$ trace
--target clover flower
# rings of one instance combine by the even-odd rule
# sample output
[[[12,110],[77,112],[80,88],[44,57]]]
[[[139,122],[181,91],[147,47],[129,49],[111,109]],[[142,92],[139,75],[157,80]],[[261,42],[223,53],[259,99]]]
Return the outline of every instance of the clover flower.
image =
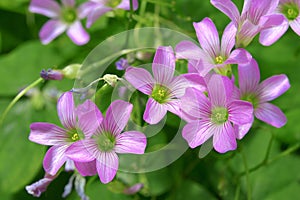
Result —
[[[293,31],[300,36],[300,1],[298,0],[280,0],[278,6],[276,10],[277,13],[281,13],[284,17],[283,21],[280,25],[269,28],[261,31],[260,38],[260,43],[264,45],[268,46],[272,44],[278,40],[287,30],[289,26],[290,26]]]
[[[141,68],[127,67],[125,75],[126,80],[132,84],[136,89],[149,96],[143,118],[147,123],[152,124],[156,124],[166,115],[167,111],[169,111],[187,120],[186,116],[180,111],[179,98],[183,96],[186,88],[189,87],[196,86],[196,80],[194,81],[195,85],[190,81],[193,79],[198,79],[199,81],[203,78],[194,74],[187,74],[174,77],[175,67],[175,58],[174,53],[172,47],[167,47],[161,46],[156,51],[152,65],[153,76],[146,70]]]
[[[260,79],[260,74],[258,64],[253,58],[248,64],[238,65],[239,83],[239,95],[240,99],[245,100],[252,103],[254,109],[254,113],[255,117],[275,127],[279,128],[286,124],[287,119],[282,111],[276,106],[268,102],[278,97],[288,90],[290,87],[289,81],[286,75],[275,75],[259,83]]]
[[[128,131],[121,133],[125,127],[130,117],[133,105],[122,100],[113,101],[106,112],[106,115],[103,120],[98,126],[90,138],[86,137],[86,139],[78,141],[72,144],[66,151],[68,157],[76,162],[92,162],[94,167],[90,169],[89,174],[98,174],[102,183],[108,183],[114,178],[118,169],[119,161],[117,153],[124,154],[124,153],[143,154],[146,146],[146,138],[143,133],[136,131]]]
[[[82,45],[86,44],[89,40],[89,36],[82,26],[80,20],[84,18],[83,14],[81,10],[75,7],[75,0],[61,0],[62,6],[59,5],[56,1],[52,0],[32,0],[29,7],[30,12],[41,14],[51,18],[51,19],[44,24],[39,33],[39,36],[43,44],[48,44],[54,39],[61,34],[66,31],[66,32],[69,37],[74,43],[78,45]]]
[[[213,137],[213,145],[215,150],[221,153],[236,149],[237,148],[236,137],[236,131],[232,125],[242,125],[250,123],[252,120],[253,107],[249,102],[233,99],[233,93],[234,87],[232,81],[227,77],[216,74],[214,74],[207,83],[208,96],[194,88],[188,88],[184,96],[181,98],[183,111],[196,118],[196,120],[190,122],[185,125],[182,131],[183,138],[187,141],[190,147],[194,148],[206,142],[209,138]]]
[[[67,160],[65,153],[66,149],[73,143],[82,139],[88,138],[92,135],[95,130],[97,126],[102,120],[102,116],[99,112],[96,106],[92,101],[88,100],[86,101],[75,109],[74,103],[73,96],[71,92],[65,92],[59,99],[57,105],[57,109],[59,118],[64,128],[59,127],[51,123],[39,122],[32,123],[30,127],[30,131],[29,140],[41,144],[51,146],[47,152],[44,158],[43,165],[45,172],[53,176],[54,176],[61,167]],[[81,163],[75,162],[74,164],[79,172],[83,175],[90,175],[87,170],[92,165],[89,163]],[[78,122],[76,121],[76,117],[78,117]]]
[[[230,0],[211,0],[212,5],[214,6],[229,17],[237,28],[236,43],[236,47],[246,47],[258,33],[265,29],[280,25],[284,22],[284,17],[280,14],[275,13],[275,10],[278,5],[279,0],[245,0],[243,8],[241,15],[238,9],[234,3]]]
[[[235,43],[235,35],[237,30],[233,23],[228,24],[224,31],[221,41],[221,45],[220,42],[219,35],[215,25],[210,18],[204,18],[201,22],[193,23],[197,36],[199,42],[202,48],[189,41],[183,41],[179,43],[176,47],[176,57],[183,59],[188,59],[189,63],[190,71],[197,72],[202,76],[205,76],[209,71],[213,69],[218,72],[224,75],[230,75],[231,71],[230,64],[247,63],[251,59],[251,55],[247,51],[243,49],[236,49],[232,51]]]
[[[99,17],[108,12],[112,10],[117,9],[130,10],[130,0],[90,0],[90,1],[83,4],[80,8],[83,14],[83,16],[87,16],[87,22],[86,26],[89,28]],[[133,8],[133,10],[136,10],[138,7],[138,1],[136,0],[132,0]]]

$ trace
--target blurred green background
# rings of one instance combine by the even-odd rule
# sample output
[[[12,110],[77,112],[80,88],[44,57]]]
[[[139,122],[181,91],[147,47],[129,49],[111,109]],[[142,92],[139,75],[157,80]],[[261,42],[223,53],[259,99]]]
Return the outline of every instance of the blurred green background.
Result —
[[[280,40],[270,47],[264,47],[258,43],[257,36],[247,49],[258,62],[261,72],[261,80],[276,74],[285,74],[290,78],[291,89],[273,102],[283,110],[288,119],[288,123],[282,128],[278,129],[257,121],[243,140],[238,142],[239,147],[237,151],[220,154],[212,151],[204,158],[198,159],[199,147],[195,149],[188,149],[182,157],[164,169],[144,174],[131,174],[119,173],[116,180],[112,184],[104,185],[96,178],[87,178],[86,194],[92,199],[109,199],[113,200],[128,199],[179,199],[246,199],[250,196],[254,199],[300,199],[300,174],[299,170],[300,162],[300,125],[299,121],[300,111],[300,38],[293,31],[289,30]],[[211,17],[221,34],[229,21],[227,17],[212,6],[208,0],[169,0],[139,0],[140,7],[133,16],[133,21],[129,24],[129,13],[124,11],[117,11],[103,16],[88,31],[91,36],[90,42],[83,46],[76,46],[64,33],[48,45],[42,45],[38,37],[39,28],[49,19],[43,16],[33,14],[28,12],[29,0],[0,0],[0,113],[2,113],[11,100],[25,87],[38,78],[41,69],[56,68],[62,68],[73,63],[82,63],[91,50],[102,41],[110,36],[134,27],[160,26],[183,32],[196,39],[192,23],[200,21],[205,17]],[[28,141],[30,123],[37,121],[45,121],[60,124],[56,113],[56,94],[72,89],[74,80],[44,82],[19,101],[13,108],[5,119],[0,131],[0,200],[37,199],[26,193],[25,186],[43,178],[42,160],[47,148]],[[169,142],[177,131],[179,118],[168,113],[168,119],[165,132],[148,139],[148,145],[163,146]],[[40,199],[62,199],[61,195],[71,173],[62,172],[58,178],[52,183]],[[127,184],[142,182],[146,186],[137,194],[129,196],[118,192],[117,186],[120,182]],[[67,199],[79,199],[74,191]],[[244,2],[235,0],[240,8]],[[250,169],[249,174],[245,173],[246,168]],[[81,0],[76,2],[85,2]]]

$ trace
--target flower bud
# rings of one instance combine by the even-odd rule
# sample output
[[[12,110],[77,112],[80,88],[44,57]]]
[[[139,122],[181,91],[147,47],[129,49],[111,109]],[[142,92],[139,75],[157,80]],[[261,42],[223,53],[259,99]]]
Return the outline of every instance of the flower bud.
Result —
[[[40,73],[40,77],[44,79],[45,80],[62,80],[63,76],[62,72],[59,70],[55,70],[49,69],[47,70],[43,69]]]
[[[81,66],[81,64],[73,64],[66,66],[63,70],[62,68],[62,72],[65,77],[69,79],[75,79],[79,70]]]

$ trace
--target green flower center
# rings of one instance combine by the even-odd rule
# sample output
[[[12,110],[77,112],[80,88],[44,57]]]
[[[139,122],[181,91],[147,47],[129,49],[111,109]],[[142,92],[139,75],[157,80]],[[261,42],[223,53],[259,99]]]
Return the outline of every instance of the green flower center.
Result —
[[[297,18],[299,14],[299,9],[297,5],[295,4],[286,4],[284,5],[283,5],[281,10],[282,12],[289,20],[293,20]]]
[[[222,64],[223,63],[225,59],[221,56],[217,56],[215,59],[215,63],[218,64]]]
[[[108,0],[106,4],[108,7],[114,8],[120,4],[121,2],[121,0]]]
[[[97,139],[97,143],[100,150],[105,152],[109,152],[109,151],[113,150],[113,149],[115,146],[116,140],[114,136],[111,133],[107,132],[103,132],[105,133],[100,134]]]
[[[73,129],[75,130],[71,130],[66,133],[70,136],[69,137],[70,142],[75,142],[79,140],[84,139],[84,134],[80,132],[77,131],[79,130]]]
[[[242,100],[252,103],[254,109],[258,107],[259,103],[259,97],[258,99],[257,95],[253,94],[244,94],[243,96],[242,94],[241,100]]]
[[[168,88],[162,85],[155,85],[151,95],[151,97],[159,103],[163,103],[167,102],[168,97],[169,99],[170,93],[170,92]]]
[[[224,107],[216,107],[212,109],[211,118],[212,122],[216,124],[221,124],[225,123],[228,119],[228,110]]]
[[[77,17],[77,13],[76,9],[68,7],[67,7],[63,9],[61,15],[63,21],[69,24],[72,24],[75,20],[76,22]]]

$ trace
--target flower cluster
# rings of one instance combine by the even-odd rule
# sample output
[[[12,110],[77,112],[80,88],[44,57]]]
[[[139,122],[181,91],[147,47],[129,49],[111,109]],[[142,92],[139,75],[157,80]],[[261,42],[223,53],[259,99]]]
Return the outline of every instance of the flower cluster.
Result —
[[[61,0],[62,4],[63,5],[59,5],[55,0],[32,0],[29,9],[30,12],[39,14],[44,15],[50,18],[43,26],[40,31],[39,36],[43,44],[48,44],[54,39],[61,34],[66,31],[68,36],[75,44],[79,45],[83,45],[87,43],[90,38],[88,33],[86,32],[81,23],[81,20],[87,18],[86,27],[90,28],[95,21],[102,15],[106,13],[115,9],[119,9],[130,10],[130,0],[91,0],[82,4],[78,6],[75,4],[75,0]],[[133,0],[132,2],[134,11],[138,8],[138,0]]]
[[[269,45],[278,40],[286,30],[289,24],[296,33],[300,34],[299,1],[291,0],[264,1],[256,0],[246,0],[241,14],[231,0],[211,0],[212,4],[227,15],[232,20],[226,27],[220,40],[217,28],[210,18],[205,18],[201,21],[193,23],[199,45],[189,41],[180,41],[174,49],[170,46],[159,46],[156,50],[152,64],[152,72],[142,68],[130,66],[126,60],[120,60],[116,65],[119,70],[125,70],[124,78],[135,88],[148,97],[143,116],[144,121],[150,124],[156,124],[160,122],[168,111],[183,119],[186,123],[182,130],[182,136],[191,148],[195,148],[203,144],[211,138],[215,150],[220,153],[224,153],[237,149],[237,140],[241,140],[248,132],[256,118],[274,127],[279,128],[285,125],[287,120],[283,112],[276,106],[268,102],[275,99],[287,91],[290,87],[287,75],[275,75],[265,80],[260,83],[260,70],[257,62],[245,48],[250,44],[255,35],[260,34],[260,42],[264,45]],[[39,122],[31,124],[29,140],[41,144],[51,146],[45,156],[43,164],[46,173],[45,178],[38,182],[30,188],[31,192],[37,195],[44,191],[57,174],[60,168],[67,162],[71,162],[80,175],[87,176],[98,175],[102,183],[108,183],[113,180],[117,172],[119,164],[118,154],[144,154],[146,146],[146,136],[138,131],[125,131],[133,106],[138,106],[122,100],[113,101],[108,108],[104,117],[99,109],[92,101],[88,100],[75,108],[72,92],[66,92],[60,98],[57,105],[58,115],[64,128],[49,123]],[[30,10],[52,18],[41,30],[40,35],[43,42],[48,43],[65,30],[71,39],[77,44],[85,44],[88,40],[88,36],[82,28],[79,20],[87,16],[87,28],[101,15],[115,8],[130,9],[129,1],[102,1],[92,0],[76,8],[73,0],[62,0],[62,8],[53,0],[32,0]],[[176,74],[176,59],[187,59],[187,73],[181,74]],[[48,80],[55,75],[52,71],[43,71],[42,75]],[[237,66],[237,76],[233,75],[232,68]],[[133,8],[137,9],[137,1],[133,1]]]

